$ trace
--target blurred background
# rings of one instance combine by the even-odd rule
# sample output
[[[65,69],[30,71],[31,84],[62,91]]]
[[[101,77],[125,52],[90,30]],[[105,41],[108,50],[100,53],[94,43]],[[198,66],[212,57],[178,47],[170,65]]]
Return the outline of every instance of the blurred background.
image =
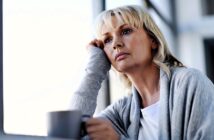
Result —
[[[71,96],[74,91],[82,72],[87,54],[86,45],[93,37],[93,20],[101,11],[119,6],[132,4],[141,6],[148,10],[162,31],[165,36],[169,46],[174,55],[182,61],[186,66],[198,69],[209,77],[214,82],[214,19],[214,0],[122,0],[3,0],[3,76],[4,132],[11,134],[17,134],[46,136],[46,116],[47,112],[57,110],[65,110],[69,109],[69,101]],[[98,98],[98,105],[96,113],[100,112],[104,108],[109,104],[116,101],[127,93],[114,72],[110,71],[109,78],[104,82]]]

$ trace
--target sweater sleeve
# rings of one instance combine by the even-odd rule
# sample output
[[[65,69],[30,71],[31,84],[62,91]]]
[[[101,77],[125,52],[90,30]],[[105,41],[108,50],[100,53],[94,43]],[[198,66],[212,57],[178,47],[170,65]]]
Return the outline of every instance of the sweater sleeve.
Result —
[[[92,115],[93,115],[94,112],[96,107],[96,103],[98,92],[101,86],[102,81],[105,79],[109,70],[111,65],[104,52],[104,51],[99,48],[92,46],[90,47],[89,48],[89,58],[87,59],[88,61],[85,68],[84,73],[76,90],[72,96],[70,103],[70,108],[72,109],[76,109],[81,110],[83,114]]]
[[[109,106],[99,114],[95,117],[97,117],[109,120],[112,124],[114,128],[120,136],[120,140],[131,140],[128,135],[127,132],[129,120],[129,115],[128,115],[130,111],[130,105],[131,97],[125,97],[117,101]]]
[[[133,140],[133,138],[131,138],[128,136],[126,128],[128,126],[124,126],[126,125],[125,122],[129,122],[126,120],[129,120],[129,116],[127,116],[127,115],[129,111],[128,107],[130,103],[130,98],[125,97],[121,99],[110,105],[104,110],[102,111],[94,117],[110,121],[115,130],[119,135],[120,136],[120,140]],[[89,137],[87,136],[81,139],[82,140],[89,140]]]
[[[173,117],[176,121],[177,125],[172,125],[172,127],[177,127],[172,129],[178,130],[173,134],[176,138],[180,137],[181,139],[192,140],[210,140],[214,139],[214,86],[213,84],[207,77],[197,70],[191,69],[190,71],[186,72],[183,76],[182,80],[180,80],[179,88],[178,92],[179,92],[177,100],[175,104],[174,109],[176,112]],[[181,135],[177,136],[175,135],[177,134],[182,134],[182,137]],[[179,133],[179,131],[183,131],[183,133]],[[182,114],[182,116],[181,116],[177,114]]]

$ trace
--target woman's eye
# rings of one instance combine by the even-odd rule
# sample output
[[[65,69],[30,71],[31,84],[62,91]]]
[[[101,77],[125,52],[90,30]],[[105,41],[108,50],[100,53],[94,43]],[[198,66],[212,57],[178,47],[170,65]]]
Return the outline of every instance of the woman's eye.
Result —
[[[124,29],[122,31],[122,35],[126,35],[130,34],[133,30],[129,28]]]
[[[104,41],[104,44],[110,43],[112,40],[111,38],[107,38],[105,39],[104,39],[103,43]]]

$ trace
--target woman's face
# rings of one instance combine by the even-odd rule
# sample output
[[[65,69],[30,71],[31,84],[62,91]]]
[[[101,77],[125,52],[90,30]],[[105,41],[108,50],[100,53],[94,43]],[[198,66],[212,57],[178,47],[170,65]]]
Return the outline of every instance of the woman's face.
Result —
[[[101,39],[104,45],[104,50],[112,65],[116,70],[123,73],[127,73],[136,69],[137,68],[141,68],[145,69],[146,67],[151,65],[152,63],[153,56],[152,55],[152,48],[157,46],[152,42],[152,40],[151,39],[144,30],[145,29],[138,29],[126,24],[119,22],[116,18],[112,18],[112,27],[106,26],[104,24],[102,31]]]

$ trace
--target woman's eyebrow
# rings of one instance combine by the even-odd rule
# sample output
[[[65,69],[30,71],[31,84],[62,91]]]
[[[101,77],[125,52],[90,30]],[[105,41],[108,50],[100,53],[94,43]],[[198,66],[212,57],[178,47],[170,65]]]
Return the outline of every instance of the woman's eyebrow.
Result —
[[[106,36],[110,34],[111,33],[107,32],[100,35],[105,36]]]
[[[120,26],[119,29],[120,31],[123,27],[124,29],[124,26],[128,26],[128,24],[124,24]]]
[[[124,24],[120,26],[119,26],[118,30],[121,30],[123,27],[128,25],[129,24]],[[100,35],[105,36],[106,36],[110,34],[111,33],[107,32]]]

